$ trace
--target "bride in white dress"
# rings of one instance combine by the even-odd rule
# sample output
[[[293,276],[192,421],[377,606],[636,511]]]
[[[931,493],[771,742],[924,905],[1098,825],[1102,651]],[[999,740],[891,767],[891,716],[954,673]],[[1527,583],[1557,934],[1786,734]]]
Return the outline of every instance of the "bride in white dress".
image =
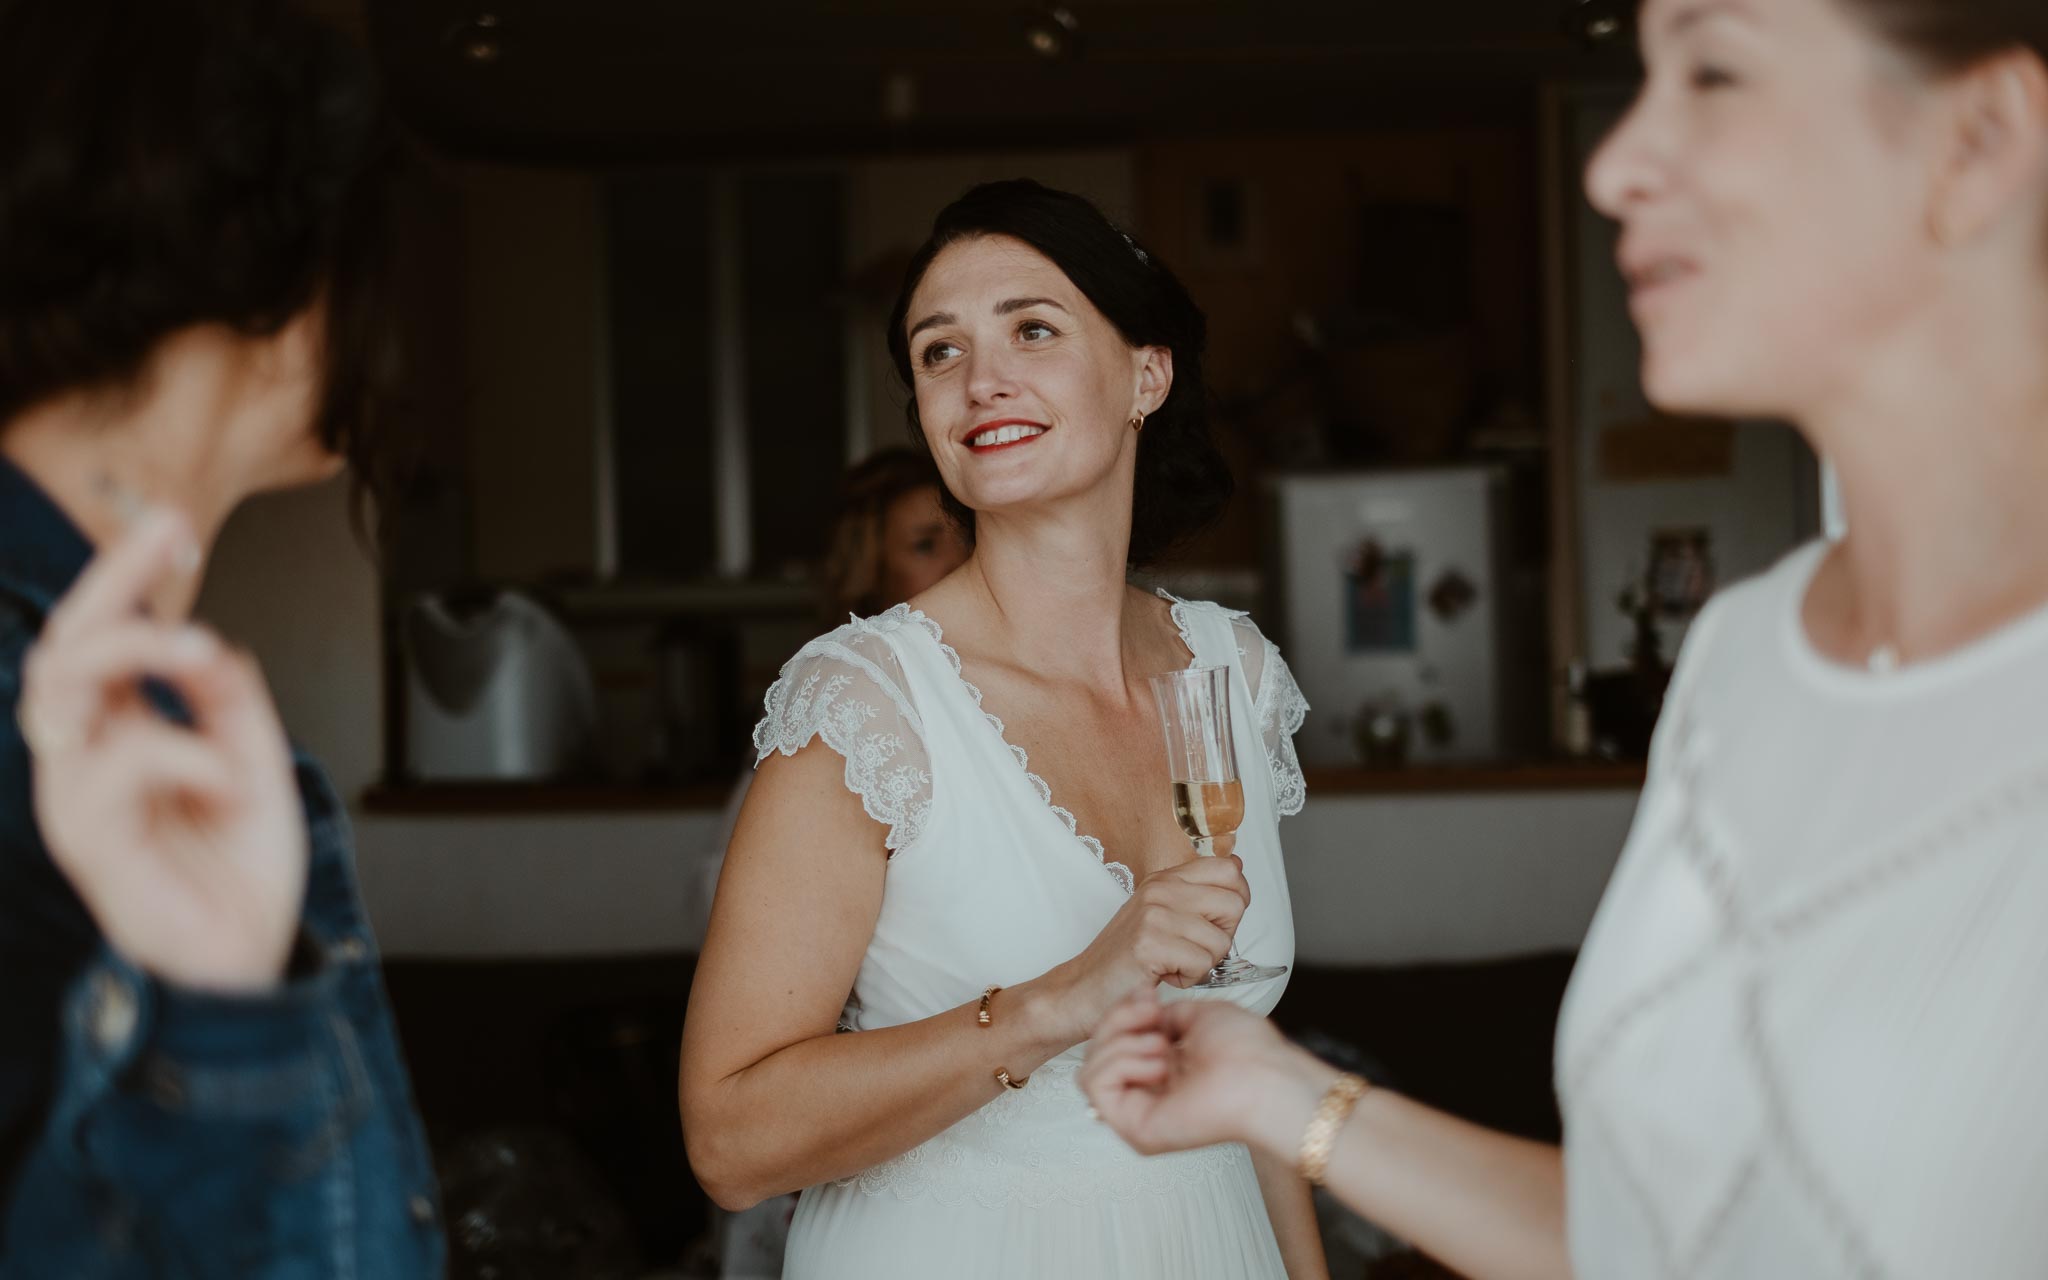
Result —
[[[1256,963],[1291,964],[1294,940],[1277,824],[1304,800],[1290,737],[1307,709],[1278,651],[1243,614],[1139,592],[1125,576],[1207,521],[1228,495],[1229,477],[1207,436],[1200,373],[1205,321],[1174,277],[1084,200],[1022,181],[978,187],[944,211],[909,272],[888,335],[923,437],[976,544],[969,563],[908,605],[850,623],[804,647],[783,670],[755,736],[761,767],[729,850],[686,1022],[680,1101],[692,1167],[714,1199],[731,1208],[803,1187],[784,1274],[796,1278],[1094,1277],[1254,1280],[1327,1276],[1305,1183],[1239,1143],[1142,1158],[1092,1117],[1074,1081],[1091,1027],[1132,989],[1198,981],[1232,944]],[[1149,676],[1193,665],[1231,667],[1236,741],[1247,811],[1232,855],[1198,860],[1175,822]],[[1270,1012],[1285,987],[1278,981],[1185,993]]]

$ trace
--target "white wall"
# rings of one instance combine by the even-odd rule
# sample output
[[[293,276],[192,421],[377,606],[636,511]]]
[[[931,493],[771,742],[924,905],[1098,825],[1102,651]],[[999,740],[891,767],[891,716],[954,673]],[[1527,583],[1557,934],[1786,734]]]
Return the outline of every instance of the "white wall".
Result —
[[[1315,800],[1282,826],[1301,963],[1357,965],[1476,959],[1577,947],[1623,842],[1634,807],[1634,792],[1618,791],[1407,796],[1333,796]],[[576,956],[695,949],[715,882],[719,814],[707,812],[646,815],[364,820],[358,832],[363,891],[384,952],[397,957]]]

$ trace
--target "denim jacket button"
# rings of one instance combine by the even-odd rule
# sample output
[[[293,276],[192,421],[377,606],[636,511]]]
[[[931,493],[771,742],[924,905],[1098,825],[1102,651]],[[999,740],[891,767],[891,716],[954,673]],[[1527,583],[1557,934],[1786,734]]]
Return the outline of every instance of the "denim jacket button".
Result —
[[[423,1226],[433,1223],[435,1214],[432,1200],[424,1194],[414,1194],[409,1201],[409,1210],[415,1222]]]
[[[89,1027],[94,1043],[104,1053],[113,1054],[124,1048],[136,1029],[139,1011],[136,993],[116,974],[102,970],[92,979]]]

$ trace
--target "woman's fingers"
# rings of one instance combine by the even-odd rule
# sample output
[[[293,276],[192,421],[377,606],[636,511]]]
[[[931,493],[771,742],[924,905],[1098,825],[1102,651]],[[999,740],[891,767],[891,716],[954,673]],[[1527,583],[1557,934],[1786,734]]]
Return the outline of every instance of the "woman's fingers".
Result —
[[[218,656],[221,645],[210,633],[196,626],[164,627],[142,622],[125,621],[96,631],[76,632],[58,648],[43,640],[24,663],[24,685],[19,717],[31,749],[48,764],[89,744],[108,716],[140,706],[137,685],[147,675],[177,683]]]
[[[1162,1006],[1160,1029],[1176,1044],[1187,1044],[1199,1031],[1215,1029],[1216,1024],[1236,1022],[1247,1024],[1246,1035],[1271,1030],[1271,1024],[1263,1018],[1228,1001],[1204,1001],[1188,1000]]]
[[[1153,987],[1144,984],[1112,1006],[1092,1034],[1092,1039],[1105,1040],[1159,1026],[1162,1018],[1162,1006]]]
[[[1229,937],[1204,921],[1190,920],[1185,934],[1164,941],[1160,946],[1158,971],[1163,980],[1179,985],[1201,981],[1228,951]],[[1212,948],[1206,940],[1197,942],[1198,930],[1207,928],[1222,944],[1220,948]]]
[[[39,777],[40,789],[53,800],[62,794],[58,787],[82,788],[89,794],[47,807],[43,817],[52,823],[51,855],[71,873],[92,877],[96,872],[113,869],[138,854],[131,839],[110,839],[107,831],[71,829],[100,822],[110,813],[118,815],[117,828],[125,831],[139,812],[182,804],[204,809],[230,802],[239,789],[238,770],[202,737],[151,715],[123,716],[108,727],[102,738],[58,769],[44,771]]]
[[[163,722],[129,718],[110,729],[103,750],[104,766],[99,784],[111,793],[160,798],[176,795],[202,804],[219,804],[231,798],[238,790],[238,775],[231,762],[201,736]]]
[[[1220,855],[1212,857],[1195,857],[1157,873],[1197,884],[1207,884],[1242,890],[1248,895],[1249,888],[1244,876],[1242,860],[1233,855]]]
[[[1198,908],[1205,914],[1216,913],[1219,893],[1235,899],[1235,904],[1226,909],[1240,915],[1250,901],[1250,886],[1237,859],[1220,857],[1196,859],[1158,874],[1172,877],[1175,882],[1168,891],[1179,900],[1209,904]]]
[[[1170,1068],[1166,1040],[1156,1033],[1139,1033],[1098,1045],[1090,1054],[1079,1083],[1100,1117],[1121,1132],[1128,1133],[1153,1103],[1149,1092],[1167,1079]]]
[[[1089,1061],[1103,1071],[1122,1068],[1135,1059],[1152,1059],[1164,1062],[1171,1043],[1161,1031],[1143,1031],[1120,1036],[1106,1042],[1091,1052]]]
[[[1246,900],[1230,889],[1210,886],[1190,890],[1189,906],[1193,914],[1228,932],[1234,932],[1247,908]]]
[[[177,685],[186,698],[201,731],[219,747],[238,768],[253,771],[289,768],[289,747],[258,663],[246,653],[223,648],[211,659],[191,669]]]
[[[159,507],[142,516],[129,531],[97,555],[48,618],[43,631],[45,642],[64,642],[77,633],[127,619],[145,610],[152,594],[174,577],[187,577],[198,569],[201,556],[188,522],[173,510]]]

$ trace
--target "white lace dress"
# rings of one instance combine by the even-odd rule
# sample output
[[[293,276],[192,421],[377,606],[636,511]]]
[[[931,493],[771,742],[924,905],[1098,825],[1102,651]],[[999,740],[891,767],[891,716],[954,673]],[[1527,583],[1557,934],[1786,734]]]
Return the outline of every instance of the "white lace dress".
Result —
[[[987,984],[1023,983],[1080,953],[1128,897],[1133,877],[1061,807],[960,673],[960,662],[932,619],[901,605],[873,619],[855,621],[805,646],[783,669],[754,738],[759,756],[794,753],[818,738],[846,758],[845,782],[889,833],[886,892],[844,1019],[854,1031],[914,1022],[974,1000]],[[1247,1151],[1236,1144],[1146,1159],[1089,1116],[1074,1079],[1085,1050],[1078,1046],[1033,1072],[1030,1081],[897,1159],[802,1194],[783,1272],[793,1280],[959,1280],[963,1277],[1278,1280],[1285,1272]],[[1294,939],[1277,818],[1300,811],[1305,789],[1290,739],[1307,707],[1278,651],[1246,617],[1209,604],[1176,602],[1172,612],[1194,664],[1234,666],[1235,729],[1247,811],[1236,846],[1253,892],[1237,936],[1240,953],[1262,962],[1293,963]],[[1263,1014],[1279,1002],[1285,979],[1191,997],[1232,999]]]

